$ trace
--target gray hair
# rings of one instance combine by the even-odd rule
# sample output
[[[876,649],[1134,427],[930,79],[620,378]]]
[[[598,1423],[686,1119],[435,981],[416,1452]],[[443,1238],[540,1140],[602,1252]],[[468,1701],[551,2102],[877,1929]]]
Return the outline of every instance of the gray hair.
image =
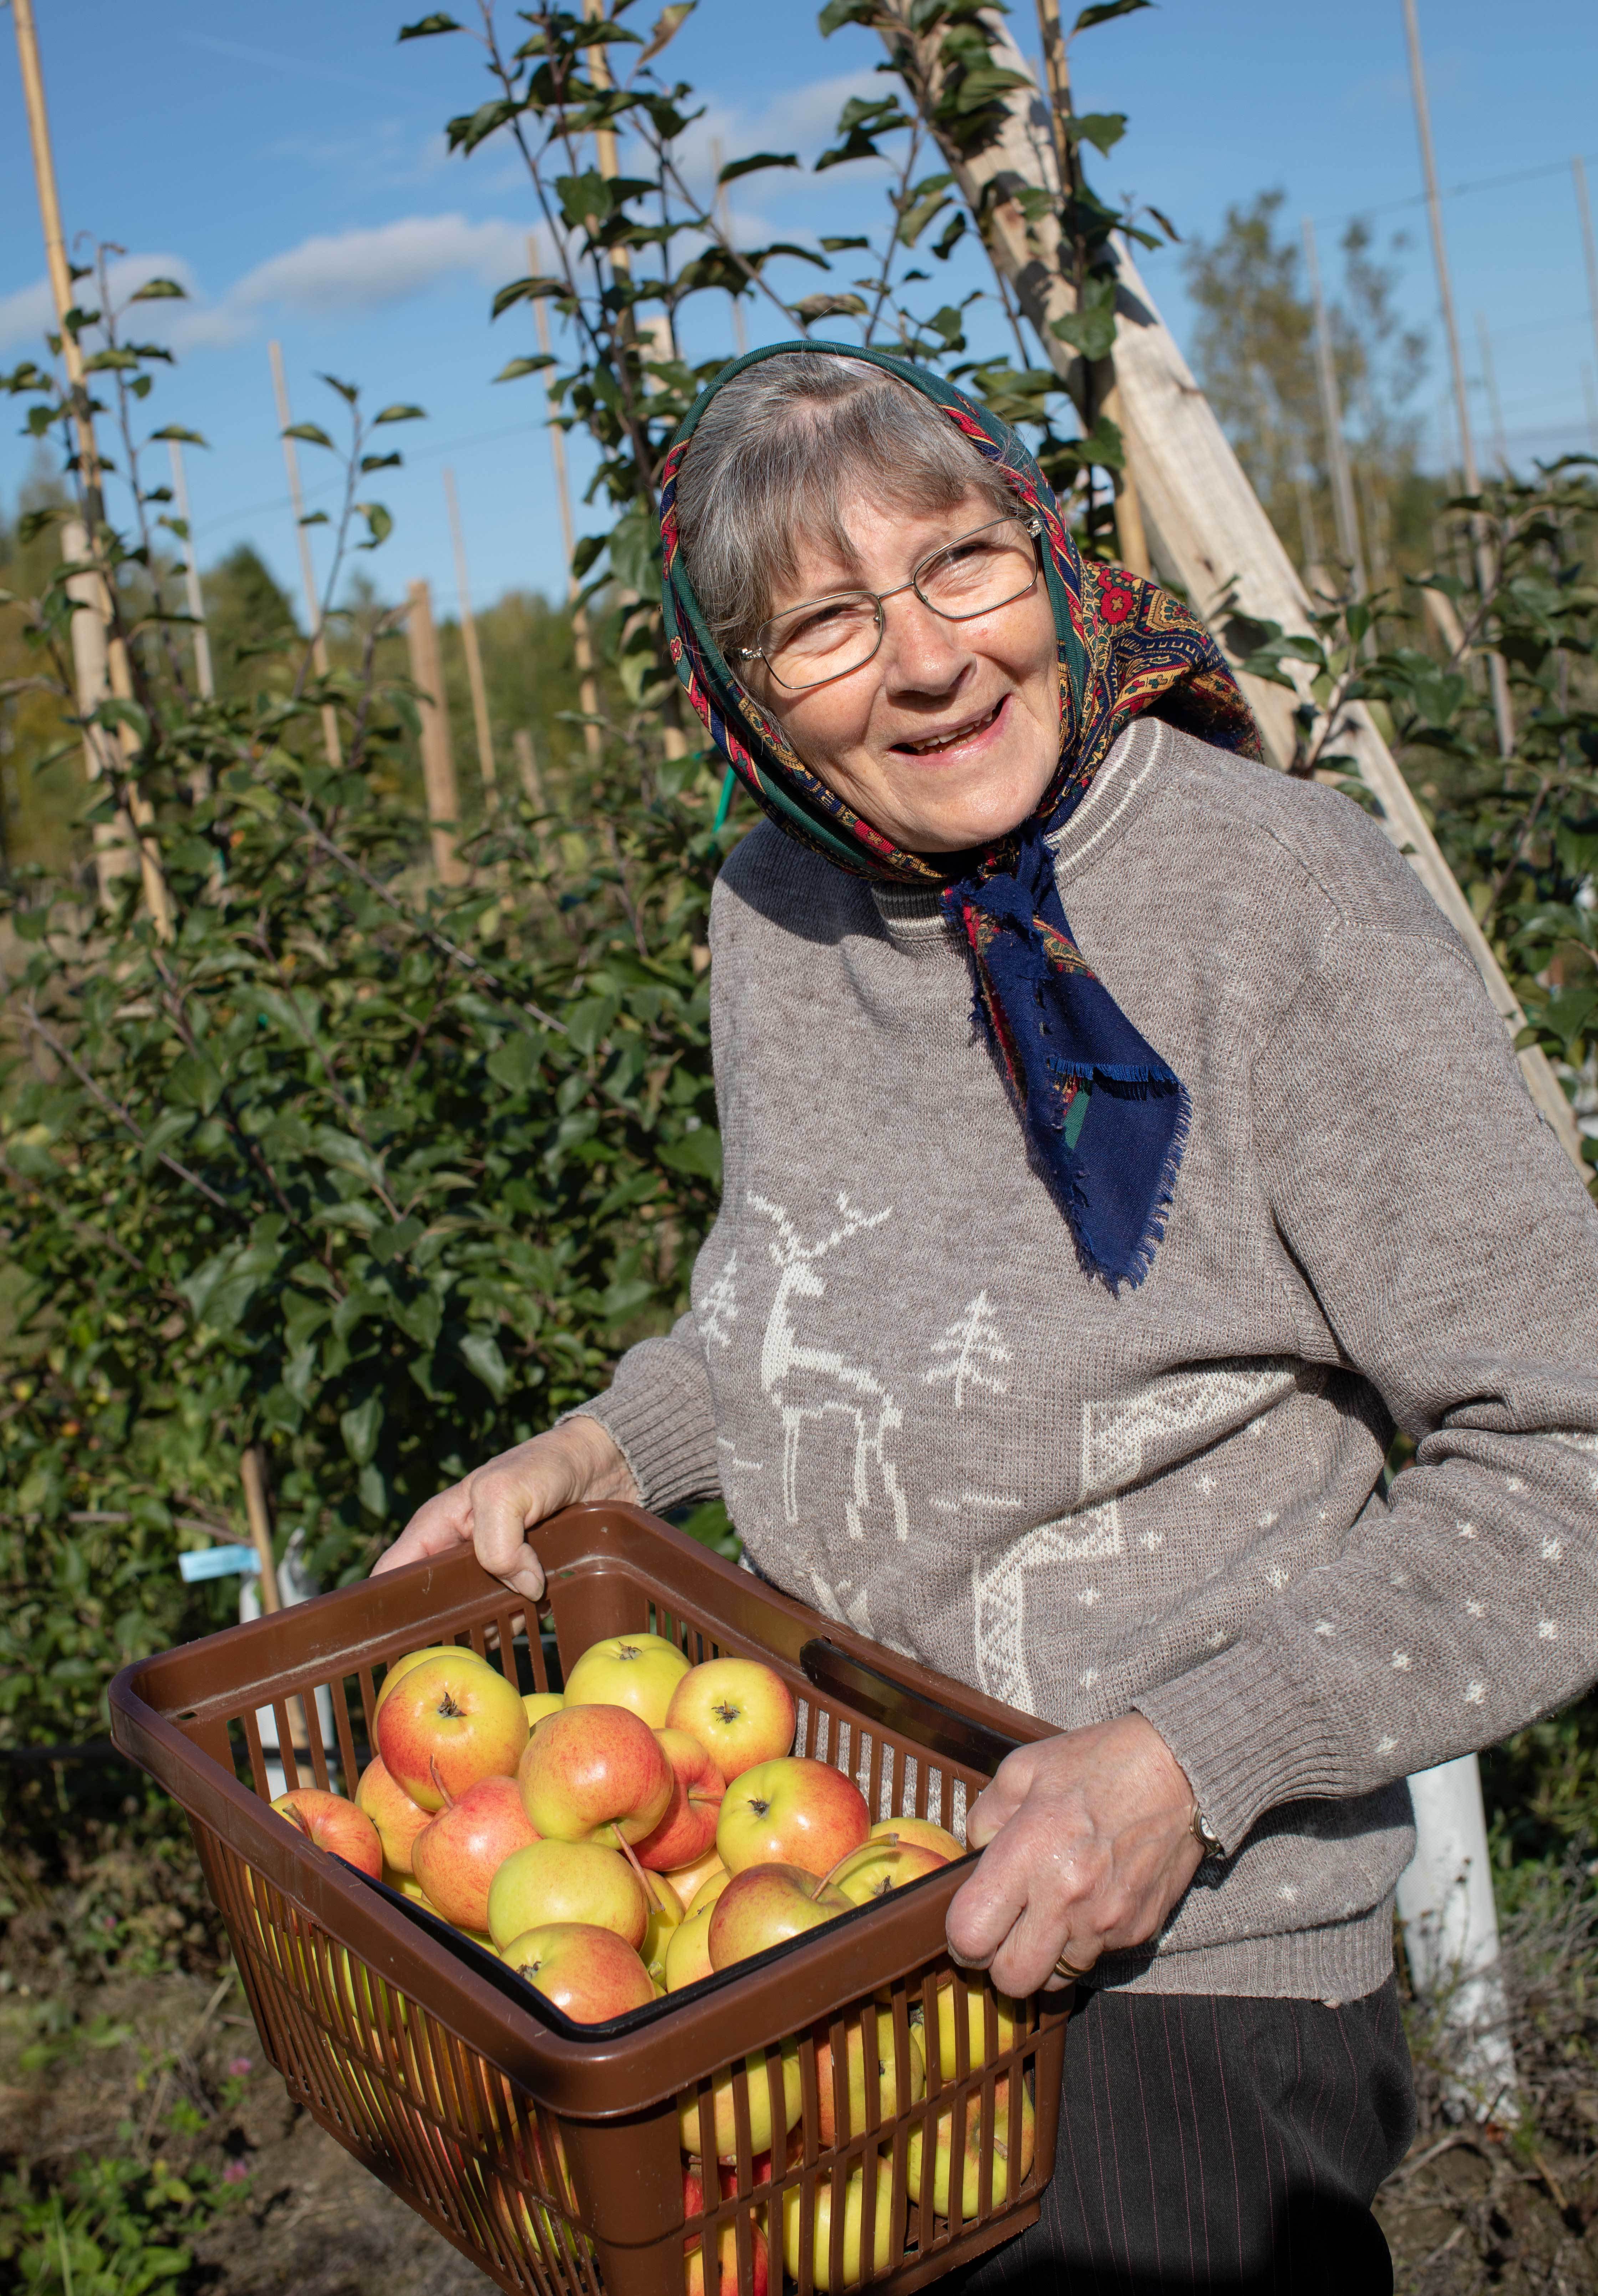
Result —
[[[770,611],[774,593],[797,580],[800,541],[821,543],[848,566],[857,555],[843,521],[843,500],[862,492],[877,505],[922,513],[952,509],[974,489],[999,517],[1016,509],[1016,498],[998,472],[924,396],[881,368],[836,351],[779,353],[743,372],[717,391],[700,422],[680,469],[676,506],[684,568],[710,629],[724,651],[750,642]]]

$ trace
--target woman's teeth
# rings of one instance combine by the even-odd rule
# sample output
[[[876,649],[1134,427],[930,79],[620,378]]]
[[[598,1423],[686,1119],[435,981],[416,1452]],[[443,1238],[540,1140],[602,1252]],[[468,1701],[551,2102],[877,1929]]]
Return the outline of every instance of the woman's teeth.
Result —
[[[943,735],[931,737],[921,742],[903,742],[895,746],[911,755],[929,755],[952,747],[985,729],[993,723],[1003,705],[1004,696],[987,713]]]

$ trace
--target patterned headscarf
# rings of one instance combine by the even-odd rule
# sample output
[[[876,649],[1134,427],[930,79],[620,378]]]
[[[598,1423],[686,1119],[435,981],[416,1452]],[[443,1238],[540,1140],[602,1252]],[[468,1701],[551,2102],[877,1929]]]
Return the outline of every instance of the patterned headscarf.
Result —
[[[848,873],[904,888],[935,890],[971,952],[975,1016],[1000,1062],[1036,1163],[1065,1215],[1084,1265],[1114,1288],[1143,1279],[1162,1234],[1190,1119],[1187,1093],[1179,1079],[1129,1021],[1078,950],[1063,911],[1048,840],[1079,804],[1115,741],[1135,717],[1148,711],[1221,748],[1258,758],[1256,726],[1223,657],[1199,621],[1168,593],[1116,567],[1084,564],[1031,454],[1010,428],[935,373],[878,350],[804,340],[764,347],[729,365],[690,408],[665,463],[661,496],[665,618],[672,659],[692,706],[740,782],[783,832]],[[976,855],[922,857],[897,847],[801,762],[776,721],[733,673],[709,630],[681,560],[675,506],[678,472],[699,421],[714,393],[757,361],[795,351],[829,352],[878,366],[930,398],[1002,474],[1025,512],[1042,521],[1041,560],[1057,635],[1061,718],[1060,763],[1031,817]]]

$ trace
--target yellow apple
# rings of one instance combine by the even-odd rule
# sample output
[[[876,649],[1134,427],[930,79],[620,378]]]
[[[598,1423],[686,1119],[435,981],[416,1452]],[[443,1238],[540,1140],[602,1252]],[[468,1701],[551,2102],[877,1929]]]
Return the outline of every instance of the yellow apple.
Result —
[[[691,1906],[703,1884],[717,1873],[725,1874],[727,1870],[713,1846],[695,1863],[668,1870],[667,1876],[685,1907]]]
[[[709,1933],[713,1901],[686,1914],[667,1939],[662,1963],[662,1975],[668,1990],[674,1993],[714,1973],[709,1953]]]
[[[794,1738],[795,1705],[786,1685],[771,1668],[759,1660],[723,1658],[706,1661],[688,1670],[676,1688],[667,1718],[668,1726],[685,1730],[698,1739],[728,1784],[750,1767],[788,1754]]]
[[[895,1890],[943,1867],[949,1862],[941,1851],[922,1845],[902,1842],[893,1832],[871,1838],[832,1874],[834,1884],[854,1906],[884,1898]]]
[[[754,2051],[742,2061],[747,2078],[749,2138],[751,2153],[766,2151],[773,2142],[772,2084],[767,2070],[767,2052]],[[714,2140],[718,2159],[736,2160],[736,2138],[732,2070],[715,2075],[711,2086]],[[783,2135],[799,2121],[802,2107],[802,2089],[797,2043],[785,2039],[779,2050],[781,2110],[784,2116],[777,2134]],[[701,2151],[700,2094],[697,2088],[682,2092],[678,2098],[680,2136],[683,2151],[695,2157]]]
[[[960,1859],[967,1854],[963,1846],[952,1833],[929,1820],[912,1816],[882,1819],[871,1828],[871,1838],[876,1839],[892,1832],[902,1844],[917,1846],[938,1851],[947,1862]]]
[[[565,1702],[562,1693],[553,1692],[523,1693],[522,1703],[530,1730],[549,1715],[562,1709]]]
[[[525,1931],[555,1923],[580,1923],[609,1928],[635,1950],[643,1939],[651,1911],[649,1891],[619,1851],[594,1843],[540,1840],[512,1853],[496,1870],[488,1890],[488,1928],[500,1948]]]
[[[823,2042],[816,2049],[816,2076],[818,2090],[818,2136],[824,2150],[865,2132],[872,2125],[866,2084],[863,2025],[856,2022],[848,2029],[846,2047],[847,2082],[844,2120],[840,2128],[836,2119],[832,2047],[830,2042]],[[924,2062],[919,2039],[913,2031],[909,2036],[905,2088],[900,2092],[892,2017],[881,2013],[876,2020],[875,2054],[879,2084],[875,2125],[880,2126],[923,2095],[925,2085]]]
[[[640,1957],[656,1982],[664,1984],[666,1952],[670,1938],[684,1920],[683,1904],[665,1876],[645,1868],[643,1876],[652,1901],[644,1939],[638,1948]]]
[[[865,2203],[865,2170],[863,2162],[856,2166],[844,2184],[842,2278],[836,2284],[840,2289],[855,2286],[861,2281]],[[812,2269],[814,2287],[824,2296],[834,2287],[832,2271],[832,2180],[831,2176],[817,2183],[813,2216]],[[868,2269],[876,2276],[886,2272],[890,2258],[892,2182],[891,2155],[886,2152],[877,2160],[873,2251]],[[783,2256],[789,2274],[797,2280],[800,2272],[802,2228],[800,2185],[795,2184],[783,2194]]]
[[[1012,2187],[1011,2182],[1011,2123],[1008,2076],[996,2082],[990,2203],[997,2209],[1014,2197],[1032,2164],[1036,2136],[1034,2108],[1023,2080],[1020,2090],[1021,2106]],[[950,2215],[951,2165],[954,2109],[952,2103],[937,2116],[930,2194],[926,2189],[923,2167],[924,2147],[921,2126],[913,2127],[908,2141],[906,2159],[909,2197],[940,2218]],[[960,2205],[963,2218],[973,2218],[979,2210],[985,2119],[979,2093],[970,2097],[966,2110]]]
[[[733,1877],[724,1866],[706,1877],[687,1903],[687,1912],[696,1913],[713,1907]]]
[[[957,2042],[960,2021],[955,2002],[952,1978],[941,1979],[938,1997],[938,2040],[940,2071],[945,2081],[957,2078]],[[973,1972],[966,2002],[966,2020],[970,2070],[979,2070],[987,2061],[986,2039],[986,1988]],[[1019,2005],[1007,1997],[994,1994],[996,2009],[996,2054],[1004,2054],[1013,2045]]]
[[[651,1632],[615,1636],[589,1647],[576,1662],[565,1682],[565,1706],[616,1705],[630,1709],[653,1729],[663,1727],[676,1685],[690,1670],[690,1660],[676,1644]]]
[[[390,1663],[377,1693],[373,1712],[373,1720],[392,1691],[409,1671],[417,1666],[436,1658],[487,1664],[468,1647],[452,1644],[425,1647],[406,1654]]]

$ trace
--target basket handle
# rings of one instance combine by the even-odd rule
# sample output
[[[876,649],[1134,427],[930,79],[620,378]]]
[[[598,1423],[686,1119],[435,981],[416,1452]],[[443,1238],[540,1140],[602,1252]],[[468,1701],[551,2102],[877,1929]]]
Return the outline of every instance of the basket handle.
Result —
[[[813,1637],[801,1647],[799,1662],[807,1679],[819,1690],[843,1698],[865,1717],[902,1735],[916,1738],[928,1749],[989,1775],[1024,1742],[968,1717],[927,1695],[913,1691],[890,1676],[850,1655],[828,1637]]]

